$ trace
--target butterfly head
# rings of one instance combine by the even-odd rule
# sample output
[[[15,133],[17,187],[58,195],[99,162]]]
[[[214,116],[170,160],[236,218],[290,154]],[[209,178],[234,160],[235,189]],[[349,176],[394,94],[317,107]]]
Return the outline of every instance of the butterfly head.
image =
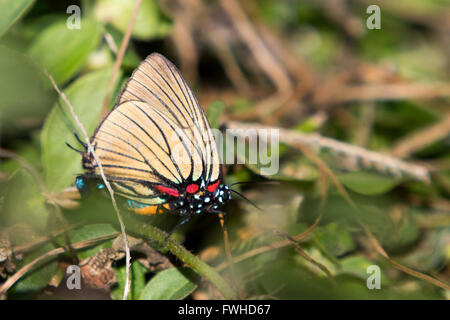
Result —
[[[174,211],[180,215],[187,215],[200,214],[204,212],[218,212],[219,207],[231,199],[231,191],[227,185],[218,182],[215,184],[210,185],[207,187],[194,187],[191,185],[187,185],[185,192],[180,193],[178,197],[172,201],[171,206]]]

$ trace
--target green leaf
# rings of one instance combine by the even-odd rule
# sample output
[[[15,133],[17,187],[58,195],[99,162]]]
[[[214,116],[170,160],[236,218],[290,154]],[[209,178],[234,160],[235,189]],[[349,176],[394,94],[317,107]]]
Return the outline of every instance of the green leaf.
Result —
[[[340,194],[335,191],[331,191],[323,208],[320,207],[320,196],[305,196],[300,208],[300,217],[312,222],[319,210],[323,210],[323,218],[320,223],[324,224],[339,221],[351,232],[361,229],[360,222],[366,225],[380,242],[385,249],[389,252],[395,251],[400,252],[413,244],[417,239],[419,235],[419,230],[412,217],[410,212],[402,210],[400,211],[396,202],[386,196],[369,196],[361,195],[350,192],[350,196],[357,207],[350,206],[346,200]]]
[[[225,103],[222,101],[218,100],[211,103],[206,112],[206,114],[211,126],[211,128],[218,128],[219,124],[219,120],[225,108]]]
[[[34,0],[0,0],[0,37],[28,10],[34,2]]]
[[[345,254],[356,249],[356,245],[352,238],[350,233],[347,228],[343,225],[335,222],[336,223],[331,223],[316,230],[315,235],[316,240],[320,242],[326,251],[334,256],[340,256]]]
[[[1,45],[0,46],[0,78],[0,98],[1,130],[3,135],[7,133],[15,133],[18,131],[29,131],[29,128],[38,125],[48,112],[55,98],[56,94],[45,87],[48,80],[44,78],[37,66],[26,56],[17,50]]]
[[[84,226],[81,228],[70,232],[70,238],[72,243],[94,239],[110,235],[117,233],[117,230],[108,224],[92,224]],[[101,249],[111,247],[112,240],[108,241],[105,241],[93,247],[84,250],[78,251],[78,255],[80,259],[84,259],[89,257],[97,253]],[[65,241],[63,237],[61,241]]]
[[[58,84],[64,84],[83,68],[89,56],[97,47],[100,41],[103,28],[99,23],[93,20],[85,19],[81,20],[81,29],[68,29],[65,22],[54,23],[39,34],[29,49],[29,54],[40,64],[48,70]]]
[[[45,207],[45,200],[39,187],[35,180],[30,173],[23,168],[19,168],[9,180],[6,194],[2,200],[2,224],[4,224],[7,220],[10,225],[26,223],[41,230],[46,230],[48,212]]]
[[[107,224],[91,224],[84,226],[81,228],[70,232],[72,242],[77,242],[89,240],[106,236],[111,235],[117,233],[117,230],[112,227],[111,225]]]
[[[402,257],[402,263],[415,269],[422,272],[431,272],[434,270],[439,270],[447,265],[450,257],[450,227],[445,227],[441,228],[437,228],[431,232],[423,233],[423,238],[414,251],[409,252],[406,256]]]
[[[138,262],[136,261],[131,264],[130,271],[130,290],[128,298],[130,300],[137,300],[142,293],[145,286],[145,277],[146,269]],[[118,268],[114,268],[118,280],[118,284],[111,292],[111,298],[115,300],[122,300],[125,285],[126,275],[126,266],[124,265]]]
[[[14,32],[15,33],[11,32],[11,36],[21,35],[27,44],[26,48],[28,49],[28,47],[39,34],[50,26],[56,23],[66,23],[68,15],[64,12],[43,14],[44,15],[36,15],[38,16],[31,15],[22,21],[18,26],[14,28]]]
[[[76,140],[73,135],[74,130],[79,130],[74,126],[72,118],[65,103],[60,99],[51,112],[46,121],[43,128],[41,137],[43,166],[45,171],[46,184],[49,190],[54,191],[60,190],[73,184],[76,174],[82,173],[81,162],[81,157],[65,145],[66,141],[77,148],[79,144]],[[99,119],[107,85],[109,81],[112,70],[111,68],[103,69],[87,74],[72,84],[65,92],[67,97],[71,103],[79,119],[89,134],[91,134],[99,123]]]
[[[399,179],[388,177],[370,173],[360,172],[352,172],[350,173],[342,174],[337,176],[339,181],[345,186],[355,192],[366,195],[376,195],[386,193],[392,189],[401,182]]]
[[[145,287],[140,297],[141,300],[179,300],[183,299],[193,292],[197,286],[189,279],[177,268],[171,268],[160,272],[152,278],[150,282]]]
[[[372,265],[374,265],[374,263],[366,259],[366,258],[354,255],[355,256],[351,256],[341,259],[340,262],[341,267],[337,274],[350,274],[363,280],[367,280],[367,278],[371,275],[367,272],[367,268]],[[385,285],[389,283],[389,279],[380,267],[380,280],[382,285]]]
[[[18,294],[23,294],[36,292],[46,287],[57,270],[57,263],[55,259],[39,264],[23,277],[21,278],[15,286],[10,289],[8,293],[13,295]],[[24,266],[26,265],[38,257],[50,251],[54,248],[52,244],[47,244],[34,251],[25,258],[22,262],[20,266]]]
[[[133,29],[132,34],[133,37],[140,40],[150,40],[150,39],[163,37],[170,32],[172,24],[170,20],[164,16],[158,7],[156,0],[143,0],[139,9]],[[100,0],[96,2],[94,10],[95,17],[100,21],[111,24],[124,33],[127,30],[131,15],[135,5],[135,1],[109,0]]]

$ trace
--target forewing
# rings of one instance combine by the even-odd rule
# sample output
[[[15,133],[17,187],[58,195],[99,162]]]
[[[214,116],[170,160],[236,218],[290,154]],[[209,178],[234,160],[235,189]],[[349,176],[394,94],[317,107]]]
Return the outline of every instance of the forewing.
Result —
[[[183,139],[178,136],[178,143],[171,143],[166,137],[171,136],[176,136],[178,129],[175,122],[155,108],[142,101],[127,101],[116,107],[104,120],[97,130],[92,141],[95,152],[101,162],[105,174],[121,193],[130,198],[141,197],[150,199],[157,196],[152,186],[158,184],[175,186],[183,182],[185,176],[189,176],[192,170],[192,156],[189,152],[189,148],[183,144]],[[183,163],[178,163],[173,160],[173,146],[177,146],[182,157],[188,160]],[[100,175],[98,166],[94,164],[95,174]]]
[[[176,67],[162,55],[154,53],[147,57],[138,67],[128,81],[118,100],[118,105],[121,106],[124,102],[134,100],[145,102],[147,107],[145,111],[150,108],[159,112],[160,117],[165,117],[176,130],[168,130],[165,135],[170,144],[176,144],[172,160],[180,165],[181,177],[183,181],[190,176],[194,182],[202,178],[208,183],[217,180],[220,174],[220,163],[216,144],[207,119],[203,110],[192,92]],[[184,147],[188,148],[189,157],[183,152]],[[184,142],[180,144],[180,137]]]

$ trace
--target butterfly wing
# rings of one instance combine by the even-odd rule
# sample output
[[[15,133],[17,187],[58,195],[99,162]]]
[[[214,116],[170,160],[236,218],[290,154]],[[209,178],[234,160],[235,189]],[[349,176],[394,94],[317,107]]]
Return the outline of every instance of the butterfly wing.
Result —
[[[140,100],[146,102],[163,113],[175,120],[181,130],[185,131],[188,140],[192,141],[195,146],[197,155],[201,155],[203,161],[194,163],[193,181],[196,181],[203,174],[207,181],[213,181],[218,177],[220,169],[216,145],[210,129],[209,124],[204,112],[193,93],[187,85],[181,74],[173,64],[160,54],[154,53],[146,58],[133,73],[118,99],[119,104],[131,100]]]
[[[94,149],[102,164],[105,174],[119,193],[125,197],[149,204],[164,203],[154,185],[162,185],[176,188],[182,185],[203,181],[206,185],[219,179],[221,171],[217,147],[204,111],[176,67],[160,54],[152,54],[143,61],[133,73],[119,97],[115,108],[110,112],[97,129],[92,139]],[[93,163],[92,168],[95,175],[99,175],[97,166]]]

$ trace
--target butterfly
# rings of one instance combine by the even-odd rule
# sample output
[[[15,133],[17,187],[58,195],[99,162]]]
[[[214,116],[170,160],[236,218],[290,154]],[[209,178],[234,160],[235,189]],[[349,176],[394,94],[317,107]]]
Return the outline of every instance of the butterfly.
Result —
[[[107,179],[116,193],[125,199],[129,209],[138,214],[151,215],[168,212],[178,215],[184,218],[180,224],[187,222],[194,216],[204,213],[215,213],[222,217],[224,213],[218,208],[231,198],[231,190],[223,181],[223,170],[214,136],[211,131],[210,125],[201,106],[178,69],[161,54],[152,53],[134,71],[119,95],[115,106],[97,127],[90,141]],[[81,194],[86,194],[93,180],[97,189],[105,189],[98,166],[86,145],[77,137],[78,141],[85,147],[82,153],[82,163],[85,173],[76,177],[76,186]]]

